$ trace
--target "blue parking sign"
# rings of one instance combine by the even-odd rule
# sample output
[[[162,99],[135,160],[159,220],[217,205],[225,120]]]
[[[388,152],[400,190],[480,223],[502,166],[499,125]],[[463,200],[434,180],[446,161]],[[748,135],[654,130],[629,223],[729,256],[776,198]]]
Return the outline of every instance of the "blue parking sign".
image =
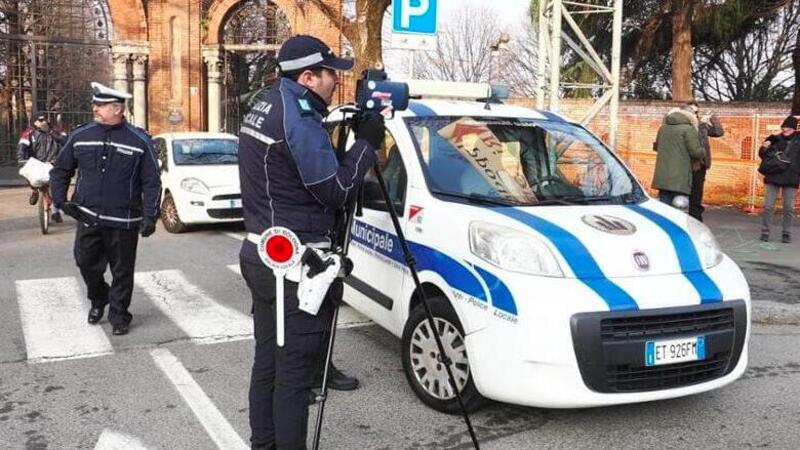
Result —
[[[401,33],[434,34],[437,32],[437,0],[393,0],[393,32]]]

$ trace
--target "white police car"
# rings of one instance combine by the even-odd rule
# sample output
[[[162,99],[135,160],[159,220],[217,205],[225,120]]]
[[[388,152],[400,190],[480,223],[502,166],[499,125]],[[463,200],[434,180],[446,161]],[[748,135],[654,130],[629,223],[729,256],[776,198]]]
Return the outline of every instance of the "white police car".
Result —
[[[155,136],[154,143],[159,153],[163,194],[162,199],[161,218],[165,229],[171,233],[182,233],[190,224],[242,221],[241,197],[238,168],[238,137],[224,133],[186,132],[183,133],[168,133]]]
[[[468,408],[476,409],[484,398],[522,405],[561,408],[586,407],[666,399],[712,390],[739,378],[746,368],[750,317],[750,289],[739,267],[721,251],[707,227],[678,210],[648,197],[633,175],[605,145],[585,129],[554,114],[513,106],[463,101],[425,100],[411,102],[409,108],[387,121],[387,137],[379,159],[404,232],[416,260],[421,281],[436,317],[436,328],[454,365],[454,374]],[[407,379],[421,400],[438,411],[455,412],[458,406],[404,258],[384,200],[375,181],[367,179],[363,215],[354,219],[350,255],[356,265],[344,297],[350,305],[402,339],[402,359]],[[328,120],[337,122],[335,111]]]

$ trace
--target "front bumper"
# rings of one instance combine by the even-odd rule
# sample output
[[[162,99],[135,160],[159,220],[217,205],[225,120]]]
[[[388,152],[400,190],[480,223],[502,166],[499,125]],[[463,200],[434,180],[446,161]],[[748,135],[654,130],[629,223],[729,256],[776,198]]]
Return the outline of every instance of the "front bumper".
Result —
[[[184,223],[190,224],[241,221],[243,217],[243,212],[241,204],[241,194],[228,189],[214,189],[211,193],[207,194],[184,193],[180,198],[175,200],[179,215]]]
[[[473,378],[480,393],[493,400],[529,406],[556,408],[578,408],[652,401],[695,394],[718,388],[737,379],[746,369],[748,357],[747,348],[750,324],[750,303],[749,288],[741,272],[728,258],[716,268],[705,271],[721,290],[724,302],[701,304],[690,284],[679,274],[648,277],[633,277],[613,280],[632,295],[640,309],[633,311],[611,311],[597,300],[597,295],[573,279],[533,278],[504,274],[504,280],[514,295],[519,313],[516,323],[491,320],[482,328],[465,336]],[[695,336],[707,336],[707,357],[699,364],[686,363],[672,364],[643,369],[645,341]],[[640,329],[640,334],[623,332],[603,337],[603,320],[662,321],[663,315],[689,315],[687,323],[647,330],[655,339]],[[720,322],[710,325],[702,321],[713,321],[708,315],[721,315]]]

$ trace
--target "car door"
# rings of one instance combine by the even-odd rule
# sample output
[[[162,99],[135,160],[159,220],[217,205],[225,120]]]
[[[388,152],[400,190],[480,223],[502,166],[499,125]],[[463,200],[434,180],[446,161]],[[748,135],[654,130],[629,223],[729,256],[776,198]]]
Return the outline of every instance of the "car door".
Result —
[[[347,280],[346,301],[380,325],[395,333],[399,333],[397,314],[406,273],[402,249],[389,213],[389,207],[380,189],[374,169],[370,169],[363,184],[363,201],[361,211],[354,218],[350,233],[349,256],[354,264],[354,271]],[[390,199],[397,213],[401,226],[405,227],[406,219],[404,215],[407,185],[407,175],[406,168],[392,133],[387,130],[383,145],[377,152],[379,167],[386,183]],[[338,132],[334,131],[332,137],[335,144],[338,137]]]

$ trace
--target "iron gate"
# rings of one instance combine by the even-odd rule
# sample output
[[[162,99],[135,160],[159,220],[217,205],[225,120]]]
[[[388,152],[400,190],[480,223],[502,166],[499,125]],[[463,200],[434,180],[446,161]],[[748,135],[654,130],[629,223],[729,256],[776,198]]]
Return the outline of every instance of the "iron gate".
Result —
[[[276,54],[282,43],[290,36],[291,32],[287,17],[275,4],[268,0],[244,0],[230,17],[224,26],[222,39],[224,55],[223,64],[223,120],[222,127],[224,131],[238,134],[241,118],[251,106],[256,95],[262,90],[271,86],[276,77]]]
[[[12,164],[16,159],[16,148],[20,133],[28,126],[30,114],[35,111],[45,111],[55,128],[67,131],[74,126],[91,119],[91,108],[89,92],[89,81],[98,81],[105,84],[110,82],[110,29],[108,8],[105,0],[0,0],[0,164]]]

